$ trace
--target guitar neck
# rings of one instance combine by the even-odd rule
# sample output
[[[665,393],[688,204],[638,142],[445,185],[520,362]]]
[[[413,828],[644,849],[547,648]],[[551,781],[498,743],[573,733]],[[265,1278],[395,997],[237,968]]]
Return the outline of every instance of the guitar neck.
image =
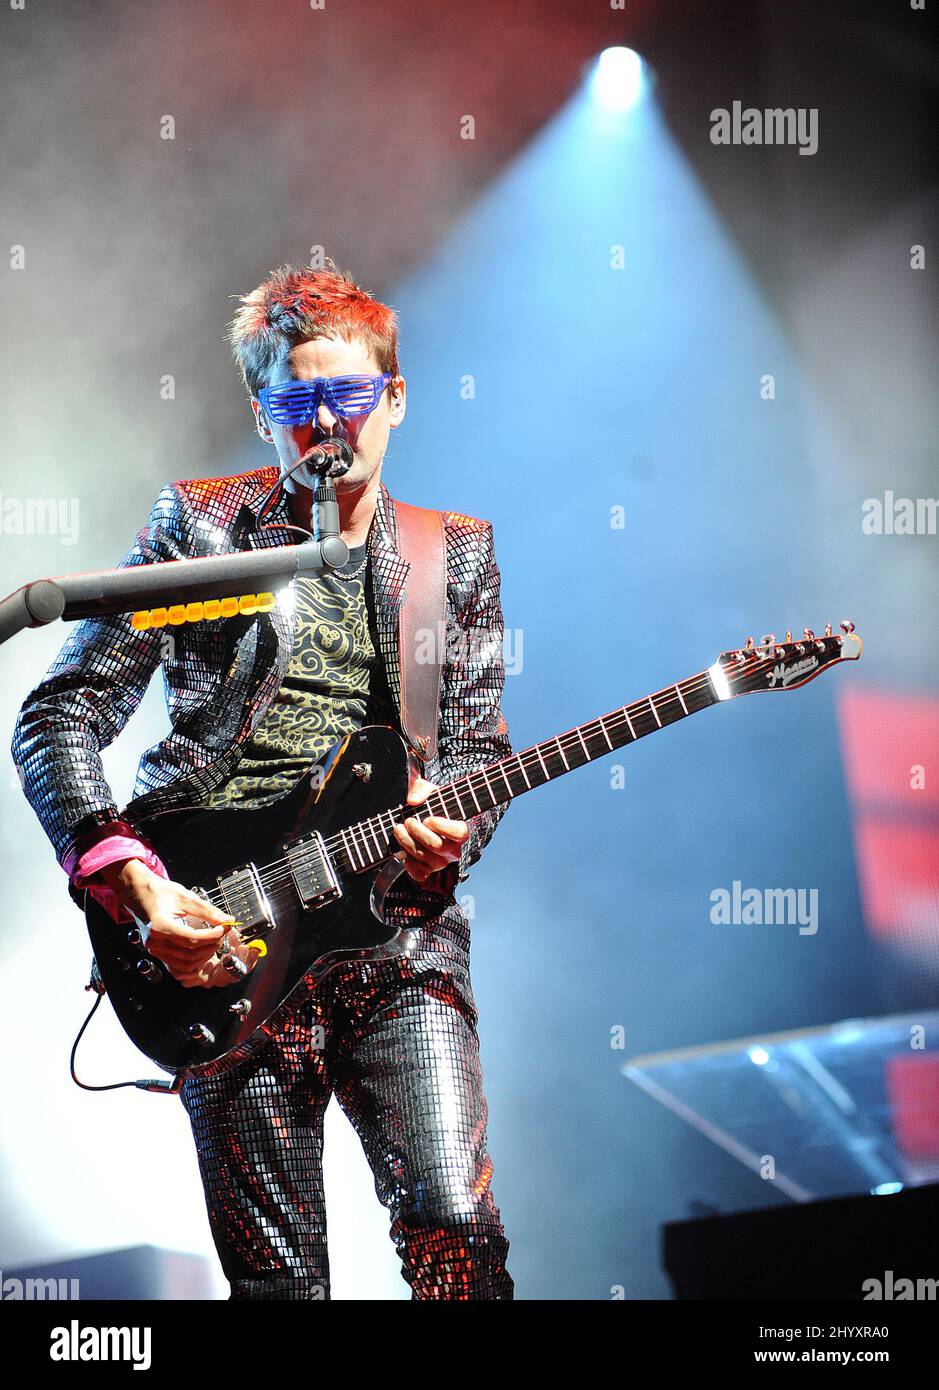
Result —
[[[344,867],[353,871],[372,867],[399,849],[390,827],[416,814],[421,820],[433,814],[464,821],[591,762],[718,702],[709,673],[701,672],[681,682],[477,770],[435,790],[419,807],[404,805],[350,827],[339,836],[335,848]]]

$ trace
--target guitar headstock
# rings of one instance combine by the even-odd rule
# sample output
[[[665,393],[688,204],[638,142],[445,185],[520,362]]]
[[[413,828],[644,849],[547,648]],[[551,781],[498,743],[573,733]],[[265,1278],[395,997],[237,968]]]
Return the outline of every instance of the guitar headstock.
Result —
[[[827,625],[823,636],[817,636],[811,629],[805,628],[801,639],[794,641],[791,632],[787,632],[785,641],[778,644],[773,634],[767,634],[758,646],[749,637],[743,648],[722,653],[708,673],[720,700],[748,693],[797,688],[812,680],[828,667],[846,660],[854,660],[860,657],[862,648],[861,638],[855,635],[853,622],[845,621],[840,624],[841,633],[833,635],[831,623]]]

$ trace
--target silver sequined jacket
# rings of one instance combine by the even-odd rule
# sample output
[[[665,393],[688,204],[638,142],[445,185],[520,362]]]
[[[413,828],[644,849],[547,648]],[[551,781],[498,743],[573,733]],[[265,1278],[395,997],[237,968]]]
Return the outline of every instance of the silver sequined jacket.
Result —
[[[227,779],[279,688],[293,648],[294,606],[289,599],[268,614],[200,622],[172,629],[172,643],[163,630],[134,631],[127,614],[77,623],[47,674],[25,700],[17,720],[12,748],[25,793],[62,863],[75,847],[81,852],[112,831],[120,816],[102,767],[101,750],[115,739],[141,700],[155,670],[162,664],[171,732],[140,758],[133,799],[122,815],[132,823],[134,816],[195,802]],[[447,651],[459,654],[442,668],[437,755],[423,765],[423,776],[441,785],[512,752],[500,705],[504,682],[500,580],[490,522],[444,511],[447,558]],[[121,564],[127,566],[265,547],[288,542],[291,533],[258,530],[257,511],[278,470],[271,467],[238,476],[173,482],[163,488],[142,531]],[[396,709],[400,699],[397,620],[410,566],[397,552],[394,510],[383,482],[369,539],[378,644]],[[503,804],[473,818],[459,860],[434,877],[434,888],[449,895],[481,854],[507,807]],[[283,493],[264,523],[291,520]]]

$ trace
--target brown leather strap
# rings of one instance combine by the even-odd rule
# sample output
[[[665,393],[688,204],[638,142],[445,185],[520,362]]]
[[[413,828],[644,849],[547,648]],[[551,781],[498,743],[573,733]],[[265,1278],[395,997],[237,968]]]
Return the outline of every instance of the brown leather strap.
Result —
[[[393,499],[399,554],[410,563],[398,625],[401,692],[400,710],[402,731],[413,748],[425,762],[436,755],[439,712],[439,693],[446,626],[446,558],[443,516],[439,511],[422,508]]]

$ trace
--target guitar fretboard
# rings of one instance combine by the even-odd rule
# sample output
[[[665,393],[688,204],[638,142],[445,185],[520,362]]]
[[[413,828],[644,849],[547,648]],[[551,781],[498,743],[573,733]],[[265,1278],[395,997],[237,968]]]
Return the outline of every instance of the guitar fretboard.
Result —
[[[679,683],[479,769],[435,790],[421,806],[402,805],[345,828],[327,841],[327,848],[345,871],[356,872],[377,866],[400,849],[391,827],[414,815],[423,820],[432,814],[465,821],[601,757],[719,701],[707,672],[702,672]]]

